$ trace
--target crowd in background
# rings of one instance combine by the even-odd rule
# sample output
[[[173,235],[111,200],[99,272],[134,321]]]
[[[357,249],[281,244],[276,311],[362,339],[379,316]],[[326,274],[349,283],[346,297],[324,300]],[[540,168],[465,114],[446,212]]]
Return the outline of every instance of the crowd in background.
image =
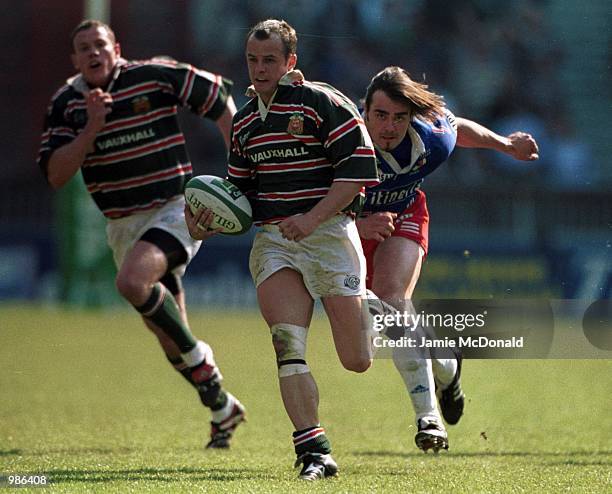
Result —
[[[388,65],[399,65],[444,97],[454,114],[478,121],[502,135],[520,129],[532,133],[540,145],[540,160],[526,164],[506,161],[500,153],[460,149],[423,184],[430,197],[447,199],[431,201],[441,245],[463,248],[464,231],[476,245],[481,241],[520,248],[580,244],[580,248],[609,249],[610,187],[612,180],[612,142],[605,131],[612,106],[612,82],[610,78],[612,10],[606,0],[579,3],[566,0],[466,0],[458,3],[439,0],[155,0],[112,0],[110,21],[126,58],[135,59],[168,56],[223,75],[234,81],[233,95],[238,105],[244,104],[248,78],[243,49],[248,28],[260,20],[271,17],[287,19],[299,32],[298,66],[310,80],[327,81],[358,102],[372,76]],[[77,197],[73,190],[55,194],[35,165],[45,110],[54,91],[75,71],[70,61],[70,31],[84,18],[83,3],[58,0],[26,0],[13,3],[0,20],[5,57],[0,101],[6,117],[0,122],[0,247],[4,285],[34,286],[37,275],[56,272],[60,247],[67,226],[89,224],[88,201],[78,202],[70,210],[75,216],[67,216],[67,203]],[[183,111],[181,117],[195,174],[226,174],[225,148],[214,124]],[[81,231],[85,255],[95,259],[97,237]],[[235,265],[223,265],[224,278]],[[440,276],[440,285],[447,286],[447,273]],[[23,288],[24,293],[38,293],[32,288]],[[460,225],[455,213],[461,209]],[[559,256],[564,267],[568,259]]]
[[[245,102],[244,92],[248,84],[243,44],[249,26],[266,17],[284,18],[297,27],[300,41],[298,66],[310,80],[328,81],[358,102],[372,76],[387,65],[398,65],[408,70],[415,79],[428,83],[431,89],[445,96],[449,108],[458,115],[476,120],[502,134],[519,129],[533,133],[540,146],[540,161],[526,165],[513,163],[494,153],[461,149],[424,185],[431,188],[437,184],[516,185],[554,190],[603,188],[612,178],[607,156],[610,145],[605,133],[593,132],[583,119],[593,105],[609,106],[609,94],[576,112],[575,101],[595,92],[566,80],[571,41],[553,22],[552,10],[561,11],[561,24],[574,26],[580,37],[588,30],[587,13],[595,3],[605,10],[604,0],[597,0],[583,9],[585,18],[575,20],[552,0],[472,0],[450,4],[442,0],[277,0],[271,3],[258,0],[129,0],[111,3],[111,20],[125,57],[135,59],[165,55],[226,75],[235,82],[233,94],[239,105]],[[2,21],[7,57],[2,104],[10,118],[5,120],[0,144],[4,159],[0,169],[0,177],[8,193],[35,189],[49,202],[51,194],[34,164],[46,104],[54,91],[71,74],[69,32],[83,16],[72,4],[56,1],[48,3],[30,1],[16,5]],[[225,174],[224,149],[214,126],[193,116],[183,116],[189,149],[196,173]],[[610,45],[606,31],[596,35],[601,49],[601,74],[588,74],[592,81],[605,79]],[[607,115],[601,110],[595,124]],[[608,86],[602,81],[597,92]],[[593,60],[593,51],[587,51],[589,60]]]
[[[444,96],[450,109],[458,115],[476,120],[504,134],[520,129],[532,133],[541,145],[540,161],[530,164],[518,164],[495,153],[462,150],[454,155],[447,165],[431,178],[431,182],[514,184],[568,188],[583,188],[592,182],[585,170],[592,169],[589,146],[579,140],[563,94],[559,70],[564,58],[562,45],[557,43],[546,15],[546,2],[535,0],[511,2],[480,0],[455,4],[450,8],[445,0],[413,1],[363,0],[277,1],[274,8],[261,3],[236,0],[192,2],[189,12],[191,22],[190,45],[192,62],[222,70],[236,82],[234,93],[238,103],[245,102],[242,94],[248,83],[243,57],[245,27],[266,16],[283,16],[298,27],[300,42],[298,66],[309,79],[326,81],[339,88],[357,102],[363,95],[369,79],[386,65],[399,65]]]

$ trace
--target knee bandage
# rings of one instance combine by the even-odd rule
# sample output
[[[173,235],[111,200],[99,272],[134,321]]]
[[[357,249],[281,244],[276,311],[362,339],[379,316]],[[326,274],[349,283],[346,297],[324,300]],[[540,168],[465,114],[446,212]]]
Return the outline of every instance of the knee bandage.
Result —
[[[285,323],[274,324],[270,329],[272,336],[273,345],[276,353],[279,377],[285,377],[293,375],[308,373],[310,370],[305,361],[306,347],[307,328]]]

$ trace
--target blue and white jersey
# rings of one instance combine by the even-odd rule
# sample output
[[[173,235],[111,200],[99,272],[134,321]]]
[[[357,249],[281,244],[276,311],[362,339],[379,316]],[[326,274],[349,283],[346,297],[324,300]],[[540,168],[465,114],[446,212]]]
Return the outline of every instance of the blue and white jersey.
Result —
[[[433,123],[414,117],[405,138],[396,148],[389,152],[383,151],[376,147],[376,155],[379,174],[380,184],[366,189],[366,201],[363,209],[364,213],[382,212],[386,211],[400,213],[410,206],[425,176],[430,174],[448,159],[454,148],[457,136],[455,117],[450,111],[445,110],[445,114]]]

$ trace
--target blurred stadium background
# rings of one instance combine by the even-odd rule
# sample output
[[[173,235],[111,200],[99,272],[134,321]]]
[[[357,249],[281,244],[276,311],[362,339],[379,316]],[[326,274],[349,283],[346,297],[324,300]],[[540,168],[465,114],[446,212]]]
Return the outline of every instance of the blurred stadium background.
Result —
[[[69,56],[69,32],[82,18],[105,6],[126,58],[140,58],[167,55],[225,75],[235,81],[234,96],[240,106],[248,83],[243,53],[244,37],[249,26],[266,17],[282,17],[295,26],[299,34],[299,66],[309,79],[328,81],[358,101],[372,75],[387,65],[400,65],[445,96],[455,114],[474,119],[501,133],[521,129],[533,133],[541,147],[541,160],[529,165],[509,162],[491,152],[460,150],[424,184],[431,210],[431,251],[416,293],[420,297],[477,297],[493,295],[563,298],[609,298],[612,290],[612,142],[606,129],[612,117],[611,42],[612,8],[607,0],[576,2],[568,0],[474,0],[450,3],[440,0],[278,0],[274,2],[226,0],[118,0],[90,3],[74,0],[25,0],[2,3],[1,29],[3,45],[2,104],[5,116],[0,123],[0,301],[26,300],[92,306],[120,303],[112,287],[114,270],[104,236],[102,217],[84,194],[79,176],[64,192],[53,194],[35,164],[44,111],[52,94],[72,72]],[[246,265],[252,235],[213,239],[192,263],[186,282],[191,305],[255,306],[255,296]],[[196,174],[225,175],[224,148],[213,124],[184,113],[184,129]]]

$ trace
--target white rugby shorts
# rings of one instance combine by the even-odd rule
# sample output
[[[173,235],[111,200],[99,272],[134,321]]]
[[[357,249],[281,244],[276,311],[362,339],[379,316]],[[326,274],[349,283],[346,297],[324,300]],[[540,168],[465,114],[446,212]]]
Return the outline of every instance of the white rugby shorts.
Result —
[[[172,272],[179,276],[183,276],[187,265],[199,250],[201,242],[193,239],[190,235],[184,217],[184,208],[185,202],[183,197],[179,196],[171,200],[162,207],[145,212],[135,214],[122,218],[108,220],[106,228],[107,242],[113,252],[114,261],[119,270],[127,253],[148,229],[157,228],[166,231],[178,240],[183,246],[187,254],[187,263],[177,266]]]
[[[292,269],[302,274],[305,286],[313,298],[332,296],[365,296],[365,259],[354,219],[341,213],[321,224],[309,237],[297,242],[284,239],[277,225],[263,225],[255,236],[249,262],[250,271],[256,287],[276,272],[284,268]]]

